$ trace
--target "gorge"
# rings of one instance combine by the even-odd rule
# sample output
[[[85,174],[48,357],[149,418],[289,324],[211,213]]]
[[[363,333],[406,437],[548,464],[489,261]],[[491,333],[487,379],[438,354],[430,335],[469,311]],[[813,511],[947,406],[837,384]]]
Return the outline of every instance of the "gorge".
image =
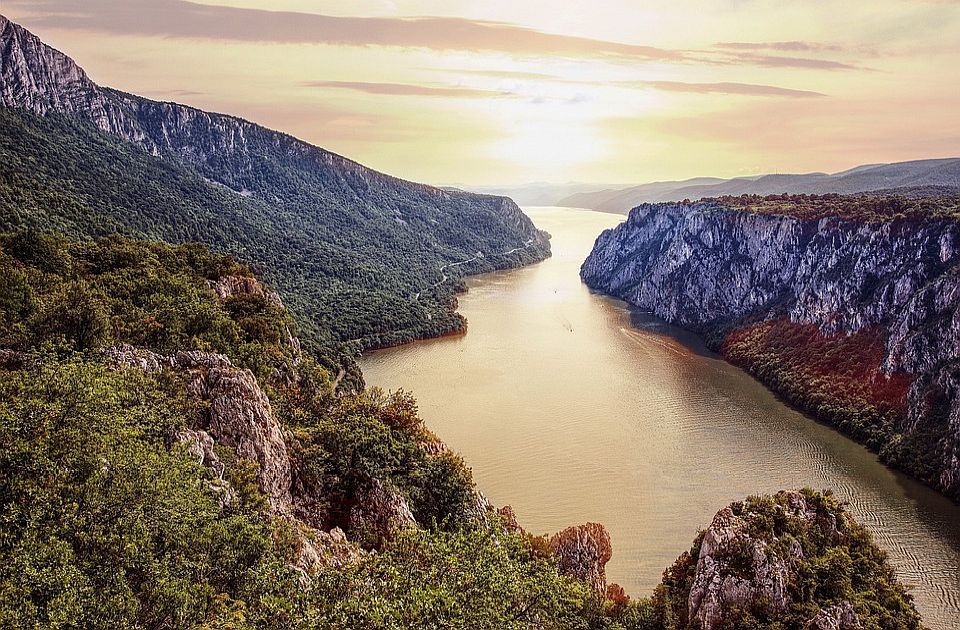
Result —
[[[682,334],[579,285],[576,269],[601,221],[593,213],[535,212],[539,227],[511,199],[430,186],[386,175],[317,146],[239,118],[146,98],[97,84],[71,59],[0,15],[0,542],[0,625],[21,628],[462,628],[500,630],[718,630],[728,627],[920,630],[921,618],[908,591],[914,586],[927,623],[939,630],[957,615],[955,505],[881,467],[868,452],[781,405],[759,385]],[[897,330],[903,353],[875,367],[870,384],[840,410],[878,446],[910,395],[937,403],[952,395],[937,366],[923,360],[943,329],[951,284],[941,268],[957,250],[950,230],[930,236],[921,257],[908,249],[896,261],[921,264],[906,293],[932,278]],[[916,457],[947,491],[957,483],[947,440],[924,452],[905,431],[893,454]],[[477,316],[470,336],[457,299],[468,285],[476,289],[465,298],[508,308],[497,329]],[[435,337],[443,338],[370,354],[364,361],[372,384],[415,387],[425,398],[365,386],[357,353]],[[430,390],[411,382],[423,366],[429,382],[454,394],[441,407],[456,423],[444,425]],[[452,426],[488,431],[476,450]],[[444,361],[409,359],[424,347],[453,353]],[[398,373],[386,380],[375,362],[401,356]],[[556,228],[559,256],[551,261],[550,235],[540,227]],[[497,281],[540,279],[499,293]],[[908,361],[916,381],[897,380]],[[863,347],[878,351],[869,325]]]
[[[621,217],[574,209],[526,208],[536,224],[551,233],[554,255],[549,261],[530,267],[468,279],[469,292],[460,298],[460,309],[471,323],[467,336],[432,340],[365,354],[360,363],[369,384],[391,389],[402,387],[416,395],[426,422],[471,464],[479,485],[495,503],[511,503],[520,521],[533,532],[554,531],[573,521],[602,521],[611,533],[613,556],[607,567],[608,578],[633,594],[649,592],[679,547],[729,499],[789,487],[834,488],[853,514],[871,529],[912,591],[929,627],[949,630],[960,613],[958,571],[960,567],[960,507],[928,488],[882,466],[871,452],[784,405],[751,377],[710,352],[697,337],[638,312],[618,300],[591,293],[576,276],[598,232],[616,226]]]

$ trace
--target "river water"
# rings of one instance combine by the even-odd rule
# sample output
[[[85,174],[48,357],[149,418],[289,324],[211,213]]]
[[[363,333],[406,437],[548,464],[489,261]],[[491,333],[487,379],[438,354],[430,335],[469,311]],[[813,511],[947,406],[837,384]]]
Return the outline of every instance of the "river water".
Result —
[[[830,488],[850,504],[851,512],[871,529],[912,591],[927,625],[934,630],[960,627],[960,508],[938,494],[882,466],[873,454],[832,430],[785,406],[752,378],[706,351],[695,337],[631,311],[624,302],[592,293],[579,281],[578,269],[600,231],[621,221],[622,216],[565,208],[526,208],[536,225],[552,234],[553,257],[538,265],[471,278],[459,307],[470,323],[466,336],[430,340],[370,353],[360,361],[368,384],[414,392],[427,425],[467,459],[480,489],[497,505],[512,504],[521,523],[533,533],[546,533],[588,521],[602,522],[611,533],[614,550],[606,575],[635,595],[649,595],[662,574],[722,506],[748,495],[801,487]]]

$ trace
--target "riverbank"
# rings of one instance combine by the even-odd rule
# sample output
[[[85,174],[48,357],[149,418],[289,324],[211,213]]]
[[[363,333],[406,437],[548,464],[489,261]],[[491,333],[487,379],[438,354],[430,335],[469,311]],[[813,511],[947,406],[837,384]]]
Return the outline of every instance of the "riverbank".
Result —
[[[906,583],[910,584],[930,628],[947,630],[960,615],[960,510],[940,495],[879,463],[868,450],[787,406],[749,375],[696,344],[696,339],[653,320],[643,321],[622,301],[592,293],[581,283],[576,272],[598,233],[623,218],[576,210],[528,209],[537,225],[553,234],[553,257],[537,265],[468,278],[459,310],[470,322],[470,335],[424,341],[366,354],[359,360],[370,385],[413,391],[428,427],[469,462],[479,486],[495,505],[513,505],[520,523],[534,533],[554,532],[574,522],[602,522],[610,532],[614,551],[606,575],[633,594],[647,594],[660,580],[661,574],[689,544],[699,526],[709,522],[720,505],[751,495],[802,487],[833,488],[858,520],[871,529]]]

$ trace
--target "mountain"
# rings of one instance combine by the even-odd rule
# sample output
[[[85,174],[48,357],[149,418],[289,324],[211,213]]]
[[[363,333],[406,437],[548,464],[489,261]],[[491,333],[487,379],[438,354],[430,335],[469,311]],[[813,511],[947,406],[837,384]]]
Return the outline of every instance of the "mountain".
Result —
[[[581,269],[582,279],[592,288],[620,298],[667,321],[703,333],[713,349],[745,369],[797,407],[834,426],[880,454],[882,461],[909,473],[958,501],[960,494],[960,196],[922,197],[865,194],[857,195],[730,197],[693,202],[645,204],[634,209],[625,223],[600,235]]]
[[[960,189],[960,158],[945,158],[859,166],[839,173],[776,174],[731,179],[707,178],[652,183],[622,189],[606,190],[573,194],[558,201],[557,205],[588,208],[608,212],[625,214],[638,204],[701,199],[708,197],[784,194],[818,194],[835,193],[848,194],[902,188],[915,188],[931,186]]]
[[[462,288],[462,275],[532,263],[549,255],[549,241],[509,198],[444,190],[391,177],[290,136],[235,117],[153,100],[96,85],[76,63],[21,27],[0,16],[0,230],[28,228],[59,231],[77,237],[102,236],[113,232],[174,242],[203,241],[219,252],[234,254],[271,282],[300,321],[306,344],[331,356],[330,363],[349,364],[348,352],[464,330],[465,322],[455,311],[455,293]]]

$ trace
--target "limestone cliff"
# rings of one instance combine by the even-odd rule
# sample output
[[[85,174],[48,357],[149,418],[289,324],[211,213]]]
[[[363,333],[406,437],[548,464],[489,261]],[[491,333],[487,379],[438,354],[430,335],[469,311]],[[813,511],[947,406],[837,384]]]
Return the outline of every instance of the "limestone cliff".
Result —
[[[924,202],[922,212],[903,199],[811,199],[799,203],[817,206],[816,212],[775,212],[716,201],[643,205],[634,209],[625,223],[600,235],[580,274],[588,286],[620,298],[667,321],[705,333],[716,349],[733,354],[725,344],[743,330],[801,332],[828,346],[843,343],[864,355],[859,368],[864,379],[873,382],[866,402],[880,406],[883,392],[902,386],[900,393],[889,396],[890,413],[867,427],[840,427],[882,453],[885,458],[956,498],[960,497],[960,400],[957,396],[960,329],[957,306],[960,301],[960,223],[949,210],[957,205],[956,198]],[[831,204],[872,204],[882,209],[880,215],[831,214]],[[807,393],[787,398],[828,421],[833,421]],[[778,389],[776,379],[764,379],[763,370],[743,360],[743,365]],[[828,370],[823,376],[841,378]],[[882,214],[888,205],[897,211]]]

